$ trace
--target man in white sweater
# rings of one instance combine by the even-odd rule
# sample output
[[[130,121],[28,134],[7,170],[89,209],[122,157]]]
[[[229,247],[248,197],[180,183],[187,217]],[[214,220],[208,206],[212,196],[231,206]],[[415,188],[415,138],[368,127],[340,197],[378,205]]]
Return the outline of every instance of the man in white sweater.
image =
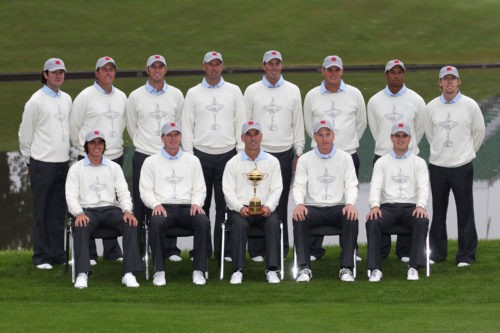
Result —
[[[204,285],[206,281],[204,274],[208,269],[207,264],[208,260],[208,243],[210,239],[210,222],[202,207],[206,194],[206,189],[201,164],[197,157],[186,153],[181,149],[182,131],[179,123],[171,122],[164,125],[161,131],[161,138],[163,145],[161,151],[147,158],[142,166],[139,186],[141,198],[145,205],[152,210],[149,237],[155,268],[153,283],[156,286],[162,286],[166,284],[164,263],[165,233],[168,229],[176,226],[193,230],[194,234],[193,268],[192,279],[194,284]]]
[[[319,120],[314,126],[314,139],[316,143],[316,147],[302,156],[298,162],[292,190],[293,198],[296,206],[293,212],[293,222],[295,246],[299,271],[296,280],[298,282],[309,282],[312,277],[312,272],[310,268],[310,228],[329,225],[342,229],[342,236],[340,240],[341,249],[339,278],[343,282],[353,282],[354,253],[358,232],[358,213],[355,207],[358,193],[358,183],[353,162],[351,156],[334,145],[335,132],[332,123],[328,120]]]
[[[425,161],[409,150],[409,144],[411,140],[411,127],[407,123],[399,122],[393,126],[390,137],[393,144],[393,148],[390,153],[386,154],[376,161],[372,176],[369,197],[370,210],[367,216],[366,226],[368,247],[367,269],[371,270],[369,282],[379,282],[383,277],[382,271],[381,240],[382,234],[396,225],[402,225],[411,232],[411,244],[407,276],[407,280],[419,280],[418,268],[425,265],[426,258],[424,249],[428,228],[428,215],[425,208],[427,204],[429,192],[429,176]]]
[[[453,191],[457,209],[458,241],[458,250],[455,258],[458,267],[467,267],[475,261],[478,240],[474,217],[473,194],[473,160],[484,139],[485,133],[485,127],[483,115],[477,103],[472,99],[462,94],[459,89],[461,82],[457,68],[452,66],[444,66],[439,73],[439,85],[443,94],[427,104],[428,111],[425,123],[426,137],[430,144],[429,170],[433,202],[433,217],[430,233],[431,259],[436,262],[445,260],[447,256],[447,238],[446,219],[450,190]]]
[[[39,269],[51,269],[53,264],[60,264],[66,261],[64,249],[64,220],[66,213],[66,205],[64,195],[64,186],[68,169],[69,153],[70,149],[68,119],[72,102],[71,97],[60,89],[65,79],[66,68],[64,62],[58,58],[50,58],[45,62],[41,78],[43,87],[34,93],[25,105],[19,130],[19,136],[20,150],[28,166],[31,186],[33,194],[33,250],[32,263]]]
[[[94,130],[87,133],[84,146],[85,157],[70,168],[66,183],[66,198],[69,213],[74,216],[73,226],[75,250],[75,267],[77,276],[74,287],[81,289],[88,287],[88,274],[90,270],[90,257],[89,248],[90,236],[95,229],[101,227],[119,230],[123,237],[124,255],[122,284],[128,287],[140,287],[133,273],[142,271],[138,240],[139,234],[138,221],[132,213],[132,201],[122,169],[118,164],[107,159],[104,155],[106,144],[104,133],[98,130]]]
[[[414,91],[406,87],[404,79],[405,73],[405,65],[401,60],[393,59],[387,62],[385,69],[385,76],[387,83],[386,87],[370,98],[367,105],[367,114],[369,127],[375,141],[375,147],[373,163],[382,156],[390,152],[392,148],[392,143],[390,139],[390,133],[393,125],[399,122],[406,122],[412,129],[411,138],[409,149],[413,153],[418,155],[419,151],[418,144],[423,136],[425,130],[423,121],[425,116],[426,109],[425,100]],[[410,243],[410,239],[406,236],[398,236],[398,240],[396,246],[396,253],[404,262],[408,261]],[[391,246],[390,237],[384,235],[382,249],[382,255],[385,257],[389,254]]]
[[[224,221],[226,205],[222,188],[222,177],[227,161],[243,148],[240,138],[240,131],[245,118],[245,106],[242,93],[239,87],[223,80],[222,73],[224,65],[221,53],[212,51],[205,54],[202,67],[205,75],[201,83],[189,89],[186,95],[182,113],[182,147],[185,152],[197,156],[201,162],[207,193],[203,208],[205,212],[209,213],[212,199],[212,190],[215,197],[215,209],[214,250],[216,258],[220,258],[221,234],[221,222]]]
[[[330,120],[333,126],[335,134],[335,146],[351,155],[356,171],[356,175],[359,176],[360,161],[356,150],[359,146],[359,142],[367,126],[366,108],[364,99],[359,89],[343,82],[343,63],[341,58],[337,55],[328,55],[324,59],[321,71],[324,79],[320,85],[310,90],[307,94],[304,100],[304,120],[306,132],[312,138],[311,145],[313,149],[316,145],[314,138],[313,125],[321,119],[326,119]],[[321,247],[323,237],[312,237],[311,259],[316,260],[323,256],[325,251]]]
[[[130,93],[125,108],[125,119],[128,133],[133,142],[135,150],[132,161],[132,190],[135,215],[144,220],[146,209],[140,197],[139,188],[140,171],[145,159],[161,150],[162,146],[160,135],[162,126],[166,123],[175,122],[180,122],[184,98],[182,92],[175,87],[166,83],[165,79],[168,69],[165,57],[161,55],[151,55],[146,61],[146,71],[148,78],[145,84]],[[171,261],[181,261],[180,251],[176,246],[176,239],[168,239],[167,254]]]
[[[96,80],[93,85],[86,88],[78,94],[73,103],[69,117],[70,135],[71,146],[78,151],[79,155],[78,159],[82,159],[84,155],[84,151],[85,135],[90,131],[96,128],[100,128],[105,133],[107,140],[106,158],[111,160],[123,167],[123,132],[125,128],[125,111],[126,95],[120,90],[113,85],[116,73],[116,64],[113,58],[106,56],[97,59],[95,69],[95,74]],[[104,249],[103,256],[106,259],[121,261],[122,256],[122,252],[117,240],[104,240],[103,245]],[[97,253],[94,241],[91,245],[91,259],[94,264],[97,257]]]
[[[277,272],[280,265],[280,219],[275,211],[283,188],[279,162],[276,158],[262,149],[260,145],[263,136],[260,124],[251,120],[242,125],[241,139],[245,145],[244,150],[235,156],[227,163],[223,177],[223,189],[228,208],[228,222],[230,230],[230,244],[233,272],[230,282],[232,284],[241,284],[243,279],[243,269],[245,265],[246,249],[249,227],[258,227],[264,230],[265,236],[265,244],[266,278],[268,282],[273,284],[281,282]],[[254,188],[253,181],[249,180],[246,175],[256,168],[265,174],[263,180],[259,182],[256,188],[256,195],[262,204],[261,215],[252,215],[249,206],[249,201],[254,195]]]
[[[274,50],[264,52],[262,63],[264,74],[261,80],[248,86],[244,93],[247,115],[246,119],[260,123],[265,133],[261,145],[262,149],[275,157],[279,160],[283,182],[283,189],[276,212],[284,225],[284,238],[285,256],[289,249],[288,233],[288,202],[293,170],[293,161],[303,153],[305,143],[301,96],[299,88],[294,84],[284,79],[281,73],[283,68],[281,52]],[[265,250],[263,242],[252,240],[249,244],[250,255],[257,261],[261,261]]]

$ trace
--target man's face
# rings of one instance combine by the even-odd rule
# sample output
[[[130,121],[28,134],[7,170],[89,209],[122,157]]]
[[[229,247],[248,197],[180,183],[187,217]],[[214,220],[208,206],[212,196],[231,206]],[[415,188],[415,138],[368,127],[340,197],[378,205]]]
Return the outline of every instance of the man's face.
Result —
[[[409,145],[411,139],[410,135],[402,131],[396,133],[391,135],[391,140],[393,144],[393,148],[395,152],[400,152],[404,153],[404,152],[408,151]]]
[[[47,81],[46,85],[50,88],[55,91],[59,90],[62,85],[64,82],[65,78],[65,74],[64,70],[60,69],[62,70],[57,70],[52,72],[48,71],[43,74],[45,78]]]
[[[321,154],[326,154],[330,153],[333,147],[333,143],[335,135],[333,131],[328,128],[321,128],[320,130],[315,133],[314,134],[314,139],[317,145],[318,149]]]
[[[167,72],[167,67],[161,62],[157,61],[147,68],[147,73],[149,77],[149,81],[153,83],[163,83],[165,76]]]
[[[443,93],[448,94],[455,94],[458,92],[460,85],[460,79],[459,79],[453,75],[449,74],[439,80],[439,84],[441,89]]]
[[[88,157],[91,159],[99,159],[103,157],[105,146],[105,140],[101,138],[98,137],[88,142]]]
[[[202,67],[205,73],[206,80],[210,82],[219,82],[221,78],[222,72],[224,68],[224,64],[218,59],[214,59],[207,63],[204,63]]]
[[[272,59],[262,65],[262,68],[265,74],[267,80],[273,83],[277,82],[280,78],[283,65],[282,67],[282,62],[278,59]]]
[[[403,87],[404,81],[404,70],[399,66],[395,66],[389,70],[385,75],[386,76],[387,84],[390,90],[399,90]]]
[[[96,77],[98,84],[103,86],[112,85],[114,81],[116,73],[116,70],[113,64],[109,63],[104,66],[100,68],[96,71]]]
[[[181,133],[177,131],[173,131],[165,135],[164,133],[161,137],[162,141],[166,151],[169,152],[177,152],[180,146],[182,137]]]
[[[339,86],[342,78],[343,72],[343,70],[336,66],[332,66],[328,68],[322,68],[321,71],[323,75],[325,82],[326,86]]]
[[[251,129],[245,133],[241,135],[241,139],[245,145],[245,150],[248,151],[260,151],[260,143],[262,139],[262,133],[259,131],[255,129]]]

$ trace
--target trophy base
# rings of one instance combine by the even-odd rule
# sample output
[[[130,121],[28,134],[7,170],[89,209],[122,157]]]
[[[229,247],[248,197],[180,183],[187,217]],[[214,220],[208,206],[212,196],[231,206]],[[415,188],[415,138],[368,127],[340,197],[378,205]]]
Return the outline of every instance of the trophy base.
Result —
[[[249,215],[254,216],[261,215],[263,214],[262,209],[262,205],[260,200],[251,200],[248,207],[249,209]]]
[[[250,210],[249,213],[250,216],[255,216],[262,215],[263,213],[261,209],[260,208],[257,210]]]

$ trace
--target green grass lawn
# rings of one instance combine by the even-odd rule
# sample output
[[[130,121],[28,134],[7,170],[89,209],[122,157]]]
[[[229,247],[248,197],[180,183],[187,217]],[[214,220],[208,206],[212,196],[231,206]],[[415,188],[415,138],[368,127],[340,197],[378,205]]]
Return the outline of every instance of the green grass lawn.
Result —
[[[406,281],[406,266],[393,255],[384,261],[384,278],[380,284],[367,283],[365,261],[358,266],[358,280],[353,284],[338,281],[338,247],[329,247],[325,258],[312,265],[314,277],[310,283],[298,284],[291,280],[288,270],[286,280],[277,286],[265,283],[263,264],[250,262],[245,270],[243,285],[235,286],[229,284],[229,266],[224,281],[219,281],[216,260],[210,260],[210,278],[206,286],[196,286],[191,283],[191,263],[184,254],[182,263],[167,263],[167,286],[159,288],[154,286],[141,275],[138,279],[142,286],[136,290],[120,286],[121,264],[99,261],[94,273],[89,279],[89,289],[76,290],[70,281],[70,272],[65,273],[62,266],[50,271],[38,271],[32,267],[28,251],[0,251],[0,332],[20,331],[91,331],[234,332],[366,332],[498,332],[500,328],[500,292],[499,241],[480,241],[477,262],[469,268],[457,270],[453,258],[458,243],[450,241],[450,260],[432,266],[431,276],[427,278],[420,272],[421,280],[414,282]],[[366,246],[361,248],[362,257],[366,259]],[[291,267],[292,258],[288,258],[287,268]]]

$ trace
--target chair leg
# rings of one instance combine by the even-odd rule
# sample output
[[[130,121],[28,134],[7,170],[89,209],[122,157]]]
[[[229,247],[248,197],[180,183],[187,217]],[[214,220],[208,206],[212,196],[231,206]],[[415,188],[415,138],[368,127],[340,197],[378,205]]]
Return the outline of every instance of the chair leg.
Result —
[[[145,274],[146,280],[149,280],[149,232],[147,223],[145,221],[144,225],[144,229],[145,241],[144,240],[145,245],[144,254],[145,270]]]
[[[429,245],[429,233],[430,227],[429,227],[426,240],[426,276],[429,277],[430,275],[430,253],[431,251]]]
[[[283,233],[284,233],[283,227],[283,223],[281,220],[280,227],[280,276],[282,281],[284,278],[284,237]]]
[[[69,230],[69,245],[71,253],[71,262],[73,263],[72,266],[72,274],[71,272],[72,279],[72,283],[75,283],[76,277],[75,278],[76,272],[76,265],[74,253],[74,246],[73,229],[70,223]]]
[[[296,246],[294,246],[294,262],[292,270],[292,275],[295,280],[297,277],[298,272],[297,261]]]
[[[227,219],[227,212],[225,215],[225,222],[224,220],[221,224],[221,233],[222,231],[221,240],[220,259],[220,280],[223,280],[224,276],[224,259],[225,239],[225,227]]]
[[[356,250],[354,250],[353,259],[354,260],[353,263],[353,275],[355,279],[357,276],[357,265],[356,254]]]

